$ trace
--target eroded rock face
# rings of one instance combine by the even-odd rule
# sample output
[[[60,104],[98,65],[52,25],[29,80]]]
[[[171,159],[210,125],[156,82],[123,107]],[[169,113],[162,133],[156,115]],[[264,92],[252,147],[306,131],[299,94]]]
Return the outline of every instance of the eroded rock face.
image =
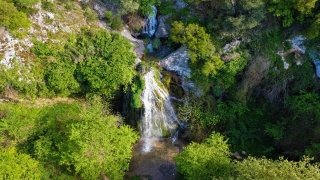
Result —
[[[156,33],[155,32],[155,37],[158,38],[168,38],[170,33],[171,27],[167,22],[166,24],[166,20],[171,16],[167,15],[166,16],[160,15],[158,19],[159,23]]]
[[[133,37],[132,36],[130,32],[126,29],[124,29],[121,33],[121,35],[127,39],[132,43],[134,47],[134,51],[137,57],[136,61],[136,65],[137,64],[141,62],[141,59],[144,53],[145,48],[144,43],[142,40],[137,39]]]
[[[187,3],[186,3],[182,0],[176,0],[174,5],[176,9],[182,9],[186,7],[187,7]]]
[[[290,65],[291,64],[287,63],[285,57],[290,54],[295,53],[296,65],[301,65],[302,63],[298,57],[301,55],[299,54],[305,54],[306,50],[306,47],[304,45],[304,41],[307,39],[300,35],[288,40],[287,41],[291,43],[292,48],[289,50],[285,52],[283,50],[277,53],[280,57],[281,55],[281,60],[283,61],[284,69],[288,69]]]
[[[261,82],[264,77],[268,74],[270,66],[270,62],[265,58],[261,56],[259,56],[254,60],[252,61],[246,70],[245,73],[244,77],[240,85],[239,90],[237,93],[237,98],[245,104],[247,93],[249,93]]]
[[[230,43],[225,45],[223,49],[223,53],[227,53],[231,52],[236,48],[240,46],[241,42],[239,40],[235,40],[237,41],[234,41]]]
[[[161,60],[160,60],[159,64],[165,69],[176,73],[180,76],[184,78],[190,78],[191,76],[191,70],[188,65],[189,57],[187,53],[187,49],[186,47],[182,47],[177,50],[169,55],[165,58]]]
[[[197,88],[195,84],[191,81],[189,79],[191,76],[191,70],[189,66],[188,67],[188,62],[190,58],[187,53],[187,49],[186,47],[182,47],[170,54],[165,58],[164,58],[159,62],[160,66],[166,70],[173,72],[180,76],[182,81],[181,86],[182,87],[184,91],[193,91],[196,96],[199,97],[203,94],[202,90]]]

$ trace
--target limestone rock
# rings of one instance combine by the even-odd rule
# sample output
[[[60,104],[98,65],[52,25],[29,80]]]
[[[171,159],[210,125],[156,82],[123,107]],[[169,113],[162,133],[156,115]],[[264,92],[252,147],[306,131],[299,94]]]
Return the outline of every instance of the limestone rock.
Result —
[[[170,25],[166,23],[166,20],[171,16],[167,15],[166,16],[160,15],[158,19],[159,24],[156,32],[155,35],[156,38],[165,38],[169,37],[170,32],[171,28],[171,26]]]
[[[174,6],[176,9],[182,9],[186,7],[187,6],[187,2],[186,4],[183,0],[176,0]]]
[[[232,51],[242,43],[238,40],[237,40],[235,41],[234,41],[230,43],[225,45],[223,49],[223,53],[227,53]]]
[[[182,83],[181,85],[185,92],[186,91],[193,91],[196,96],[198,97],[202,96],[203,93],[201,89],[197,88],[195,84],[191,81],[189,79],[191,76],[191,70],[188,65],[188,62],[190,58],[187,53],[187,49],[186,47],[182,47],[168,55],[166,58],[162,59],[159,63],[161,67],[167,70],[175,73],[181,77]]]
[[[123,36],[131,42],[134,46],[134,51],[136,55],[138,58],[137,60],[143,56],[145,48],[144,46],[144,42],[142,40],[136,39],[133,37],[132,36],[128,30],[126,29],[124,29],[121,33],[122,37]]]
[[[189,56],[188,56],[186,47],[182,47],[180,48],[166,57],[159,62],[161,66],[165,69],[169,71],[172,71],[176,73],[180,76],[182,77],[189,78],[191,77],[191,70],[188,65]]]

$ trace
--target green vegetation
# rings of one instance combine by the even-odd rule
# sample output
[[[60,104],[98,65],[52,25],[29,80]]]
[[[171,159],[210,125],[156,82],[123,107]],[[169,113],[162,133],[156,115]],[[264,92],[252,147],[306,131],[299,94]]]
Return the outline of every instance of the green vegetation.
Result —
[[[3,179],[41,179],[42,173],[40,169],[41,169],[39,162],[31,158],[29,155],[25,154],[18,153],[15,148],[12,148],[8,149],[4,149],[0,150],[0,157],[1,161],[0,166],[0,177]]]
[[[113,115],[107,110],[98,98],[94,96],[85,109],[80,103],[67,104],[59,103],[55,105],[41,108],[31,107],[27,104],[3,103],[0,108],[1,114],[0,124],[1,140],[1,144],[4,148],[1,152],[1,159],[7,163],[0,163],[1,168],[0,175],[2,177],[14,178],[25,177],[33,179],[47,176],[47,173],[54,177],[60,174],[49,174],[53,171],[72,176],[80,176],[86,179],[97,179],[101,173],[112,179],[121,179],[124,175],[124,170],[128,169],[129,161],[131,157],[131,152],[132,144],[137,140],[138,136],[131,128],[125,125],[121,125],[121,118]],[[45,165],[44,172],[39,171],[43,168],[37,168],[40,164]],[[17,153],[13,146],[14,146],[24,153]],[[30,155],[35,158],[33,160]]]
[[[43,65],[45,66],[44,79],[46,86],[49,91],[48,96],[56,95],[61,96],[67,96],[73,93],[81,92],[87,94],[95,94],[104,95],[108,97],[112,96],[120,87],[130,83],[135,74],[133,67],[135,61],[135,57],[131,50],[131,44],[118,34],[99,30],[84,30],[79,35],[71,36],[68,44],[66,44],[64,48],[58,47],[58,44],[48,44],[40,42],[35,42],[35,46],[32,50],[41,60]]]
[[[131,86],[131,90],[132,94],[131,97],[130,106],[133,108],[142,108],[142,103],[140,99],[140,97],[144,88],[145,88],[145,83],[142,76],[140,75],[139,74],[136,78],[136,79],[132,85]]]
[[[178,166],[178,171],[184,175],[186,179],[223,179],[228,176],[228,172],[230,167],[230,158],[228,157],[230,153],[226,141],[221,135],[217,133],[213,133],[206,141],[201,144],[196,143],[192,143],[186,148],[185,148],[183,152],[175,157],[175,161],[177,162]]]
[[[28,18],[26,14],[17,10],[13,3],[7,2],[4,0],[0,0],[0,25],[8,28],[10,32],[19,37],[20,37],[26,34],[27,31],[31,24],[31,22]],[[19,28],[24,28],[23,31],[20,31]]]
[[[319,168],[319,163],[314,164],[310,162],[312,159],[304,157],[303,161],[295,162],[286,160],[282,157],[278,160],[272,160],[264,158],[255,158],[250,156],[242,161],[232,160],[230,157],[230,152],[228,148],[227,142],[221,134],[214,133],[201,144],[196,143],[192,143],[187,147],[185,148],[183,152],[174,158],[178,165],[178,171],[183,174],[185,179],[236,179],[241,180],[248,179],[252,180],[257,179],[316,179],[320,177]]]

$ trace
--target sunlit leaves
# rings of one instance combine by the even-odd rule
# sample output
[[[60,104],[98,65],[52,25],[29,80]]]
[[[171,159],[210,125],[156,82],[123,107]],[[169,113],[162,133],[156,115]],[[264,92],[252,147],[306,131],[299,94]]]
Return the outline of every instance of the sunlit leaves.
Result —
[[[230,152],[228,147],[227,142],[224,137],[217,133],[214,133],[201,144],[196,143],[192,143],[184,149],[184,151],[175,157],[175,161],[177,162],[178,166],[178,171],[183,174],[185,178],[190,180],[197,179],[202,179],[204,180],[209,179],[213,179],[224,178],[228,176],[230,168],[230,163],[231,159],[229,157]]]

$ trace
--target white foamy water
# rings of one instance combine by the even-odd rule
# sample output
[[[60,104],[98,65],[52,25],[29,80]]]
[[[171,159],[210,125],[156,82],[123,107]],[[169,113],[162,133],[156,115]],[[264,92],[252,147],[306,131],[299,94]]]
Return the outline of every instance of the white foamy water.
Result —
[[[149,37],[153,36],[155,34],[157,27],[158,24],[156,16],[157,14],[157,10],[155,6],[151,6],[151,7],[153,11],[154,12],[150,15],[149,16],[145,23],[145,24],[142,29],[142,34],[147,35]]]
[[[153,69],[144,75],[145,84],[145,88],[141,96],[142,101],[144,106],[144,112],[143,116],[141,120],[141,135],[144,142],[142,152],[150,152],[153,146],[153,141],[158,138],[165,136],[172,136],[177,126],[178,122],[177,115],[176,117],[175,111],[171,103],[169,94],[162,84],[161,84],[160,80],[156,81],[155,72]]]

